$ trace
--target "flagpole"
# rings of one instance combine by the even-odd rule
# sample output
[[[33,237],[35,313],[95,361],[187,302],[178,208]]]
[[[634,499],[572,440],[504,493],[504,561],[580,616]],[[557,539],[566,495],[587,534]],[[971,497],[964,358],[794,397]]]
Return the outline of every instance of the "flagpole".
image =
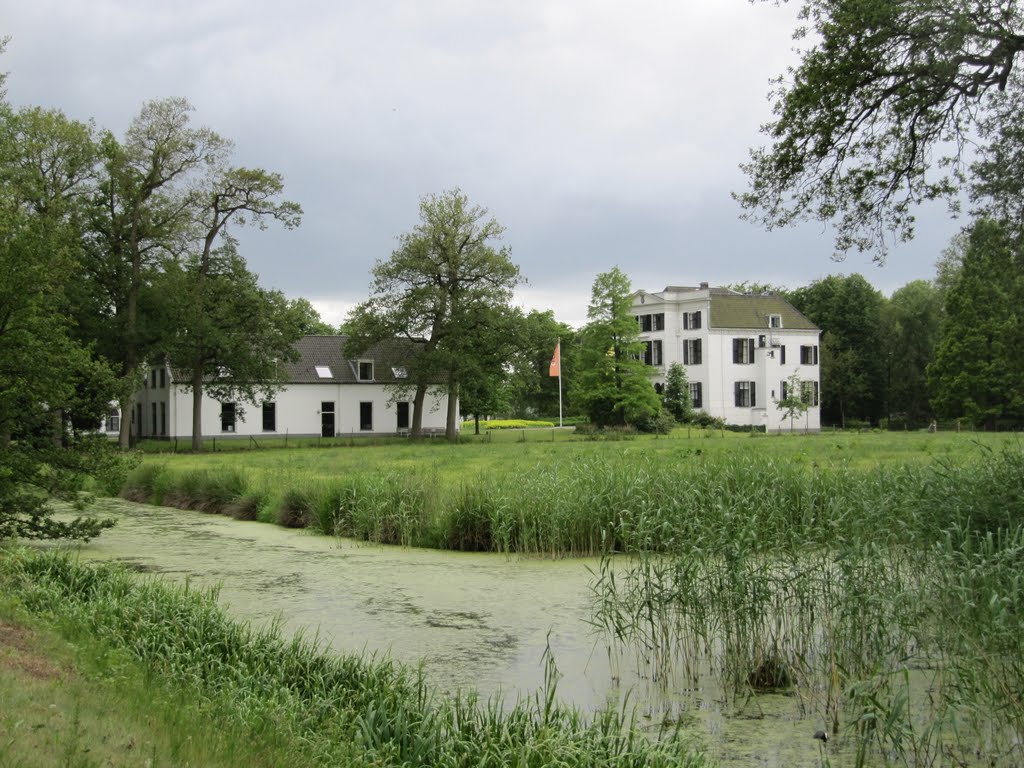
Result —
[[[558,380],[559,390],[559,427],[563,428],[563,413],[562,390],[562,368],[560,356],[560,336],[557,341],[557,348],[559,352]]]

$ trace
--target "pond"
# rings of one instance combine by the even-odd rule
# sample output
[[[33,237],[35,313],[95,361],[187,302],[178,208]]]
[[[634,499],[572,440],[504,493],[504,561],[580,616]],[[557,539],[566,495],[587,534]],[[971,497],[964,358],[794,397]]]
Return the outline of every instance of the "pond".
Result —
[[[605,638],[591,625],[592,603],[590,587],[598,561],[583,559],[539,559],[378,546],[199,513],[105,499],[101,511],[117,518],[119,524],[79,549],[84,559],[118,560],[135,569],[200,586],[219,586],[221,601],[234,616],[259,623],[279,621],[286,633],[302,632],[344,652],[386,653],[411,666],[422,662],[429,681],[444,692],[474,689],[484,697],[500,694],[508,701],[531,695],[544,684],[544,650],[550,646],[560,673],[558,697],[586,712],[625,701],[636,708],[639,725],[653,729],[664,720],[677,721],[706,744],[710,756],[724,765],[821,766],[821,743],[811,737],[824,723],[802,717],[797,696],[767,695],[731,704],[706,674],[698,683],[671,680],[667,694],[648,680],[629,657],[610,654]],[[844,764],[830,753],[832,765]]]

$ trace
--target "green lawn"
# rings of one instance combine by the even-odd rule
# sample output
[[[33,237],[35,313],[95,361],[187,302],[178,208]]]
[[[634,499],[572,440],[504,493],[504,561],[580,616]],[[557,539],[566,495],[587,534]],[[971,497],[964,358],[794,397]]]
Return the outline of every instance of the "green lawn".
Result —
[[[348,474],[387,471],[429,473],[444,483],[582,457],[635,458],[637,463],[683,461],[697,453],[711,455],[729,452],[739,456],[768,454],[803,464],[833,465],[843,463],[862,468],[889,462],[929,462],[938,458],[957,459],[1001,446],[1020,444],[1021,436],[1015,433],[839,432],[771,435],[679,428],[669,436],[637,436],[627,440],[585,440],[574,436],[571,430],[499,430],[480,436],[464,435],[458,444],[450,444],[440,437],[422,441],[343,438],[322,442],[310,441],[284,449],[283,445],[259,441],[260,449],[245,440],[217,441],[217,449],[202,454],[149,452],[153,445],[144,446],[146,463],[158,462],[178,471],[234,468],[292,483],[299,478],[328,479]]]

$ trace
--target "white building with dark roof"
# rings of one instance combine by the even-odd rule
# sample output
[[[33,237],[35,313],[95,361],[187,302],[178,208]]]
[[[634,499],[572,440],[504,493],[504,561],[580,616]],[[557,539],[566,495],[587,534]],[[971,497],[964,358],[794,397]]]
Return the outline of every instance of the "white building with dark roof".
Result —
[[[408,367],[416,349],[416,342],[397,339],[378,344],[356,359],[344,357],[345,336],[305,336],[296,343],[297,362],[281,362],[281,376],[287,383],[270,401],[257,403],[221,402],[204,395],[202,410],[202,432],[204,438],[240,436],[283,436],[392,435],[408,433],[413,421],[413,386],[404,391],[401,385],[408,380]],[[165,363],[149,368],[144,389],[137,393],[132,429],[138,438],[192,438],[192,392],[186,388],[190,375]],[[428,391],[421,424],[425,432],[445,431],[447,397],[439,386]]]
[[[743,293],[702,283],[696,287],[669,286],[660,292],[635,291],[631,310],[640,324],[640,338],[646,345],[645,361],[655,369],[652,381],[657,391],[662,391],[669,366],[676,361],[684,366],[694,407],[730,424],[763,427],[770,431],[785,430],[820,431],[820,375],[819,358],[820,330],[784,298],[772,293]],[[778,407],[778,401],[784,399],[795,374],[807,411],[792,423]]]

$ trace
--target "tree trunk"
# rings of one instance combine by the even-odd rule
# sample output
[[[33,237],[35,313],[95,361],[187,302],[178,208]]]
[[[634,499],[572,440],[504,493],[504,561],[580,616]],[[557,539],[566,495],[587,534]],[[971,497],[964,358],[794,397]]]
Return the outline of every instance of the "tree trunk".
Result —
[[[119,399],[119,405],[121,413],[118,437],[118,443],[120,450],[125,451],[129,450],[132,445],[132,440],[131,425],[134,414],[135,400],[135,393],[132,392]]]
[[[450,441],[456,441],[458,434],[457,424],[458,416],[458,397],[459,387],[458,383],[454,383],[449,387],[448,396],[446,426],[446,438]]]
[[[423,410],[427,388],[426,385],[418,384],[415,391],[413,407],[413,417],[411,431],[411,437],[419,437],[422,433],[422,422]]]
[[[52,420],[52,433],[51,437],[54,447],[59,448],[63,447],[64,427],[63,411],[59,409],[53,412],[51,416]]]
[[[193,369],[191,382],[193,406],[192,421],[192,434],[191,449],[194,453],[198,453],[202,451],[202,407],[203,391],[202,372],[201,367],[197,365]]]

